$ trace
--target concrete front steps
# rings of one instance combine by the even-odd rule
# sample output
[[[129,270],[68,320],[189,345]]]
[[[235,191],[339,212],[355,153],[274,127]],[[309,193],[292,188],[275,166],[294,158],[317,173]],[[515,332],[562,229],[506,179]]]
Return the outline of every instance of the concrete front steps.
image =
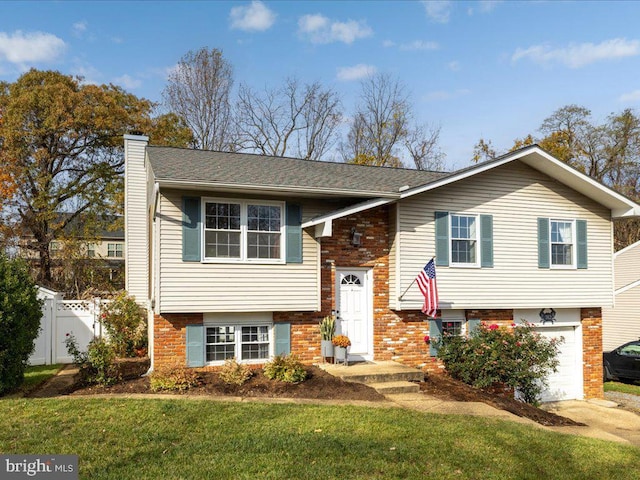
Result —
[[[365,384],[375,389],[380,393],[384,395],[392,394],[415,393],[420,391],[418,383],[424,379],[424,373],[419,370],[391,361],[382,361],[380,362],[365,362],[353,363],[347,366],[330,364],[319,364],[318,366],[332,375],[340,378],[346,381]]]

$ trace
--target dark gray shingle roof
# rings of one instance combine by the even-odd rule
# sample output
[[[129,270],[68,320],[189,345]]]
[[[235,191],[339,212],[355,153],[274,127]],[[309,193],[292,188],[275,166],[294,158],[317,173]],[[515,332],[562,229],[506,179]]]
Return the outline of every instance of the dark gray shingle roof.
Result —
[[[241,153],[228,153],[166,147],[149,146],[146,151],[157,181],[172,181],[201,184],[217,184],[290,188],[324,189],[375,194],[397,194],[400,188],[406,186],[410,188],[426,184],[448,175],[448,173],[356,165]]]

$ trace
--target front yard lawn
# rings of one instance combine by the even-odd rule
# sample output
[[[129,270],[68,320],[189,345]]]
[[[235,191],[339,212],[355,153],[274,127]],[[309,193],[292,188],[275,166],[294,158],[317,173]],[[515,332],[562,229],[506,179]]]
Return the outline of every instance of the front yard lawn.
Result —
[[[335,479],[446,478],[465,479],[574,479],[597,478],[635,479],[640,477],[640,448],[550,432],[514,423],[476,417],[433,415],[396,408],[255,403],[231,403],[198,399],[154,400],[68,398],[64,399],[7,399],[0,401],[0,450],[4,453],[35,454],[78,454],[80,459],[80,478],[105,479]]]

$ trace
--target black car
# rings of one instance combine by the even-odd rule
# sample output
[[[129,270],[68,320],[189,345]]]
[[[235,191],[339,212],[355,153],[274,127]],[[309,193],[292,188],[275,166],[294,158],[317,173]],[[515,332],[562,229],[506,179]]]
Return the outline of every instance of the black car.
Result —
[[[631,341],[609,352],[603,353],[603,375],[605,381],[617,378],[621,381],[629,380],[640,380],[640,341]]]

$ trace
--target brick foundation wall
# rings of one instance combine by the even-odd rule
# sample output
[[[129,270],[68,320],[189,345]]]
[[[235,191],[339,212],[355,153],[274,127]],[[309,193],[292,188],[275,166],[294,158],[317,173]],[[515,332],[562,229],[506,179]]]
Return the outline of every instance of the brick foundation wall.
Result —
[[[203,313],[196,313],[194,314],[167,314],[154,316],[154,368],[164,365],[177,363],[186,365],[186,326],[189,325],[203,324]]]
[[[594,398],[604,398],[603,381],[602,342],[602,314],[600,308],[582,308],[580,313],[582,326],[583,348],[583,386],[585,399]]]

